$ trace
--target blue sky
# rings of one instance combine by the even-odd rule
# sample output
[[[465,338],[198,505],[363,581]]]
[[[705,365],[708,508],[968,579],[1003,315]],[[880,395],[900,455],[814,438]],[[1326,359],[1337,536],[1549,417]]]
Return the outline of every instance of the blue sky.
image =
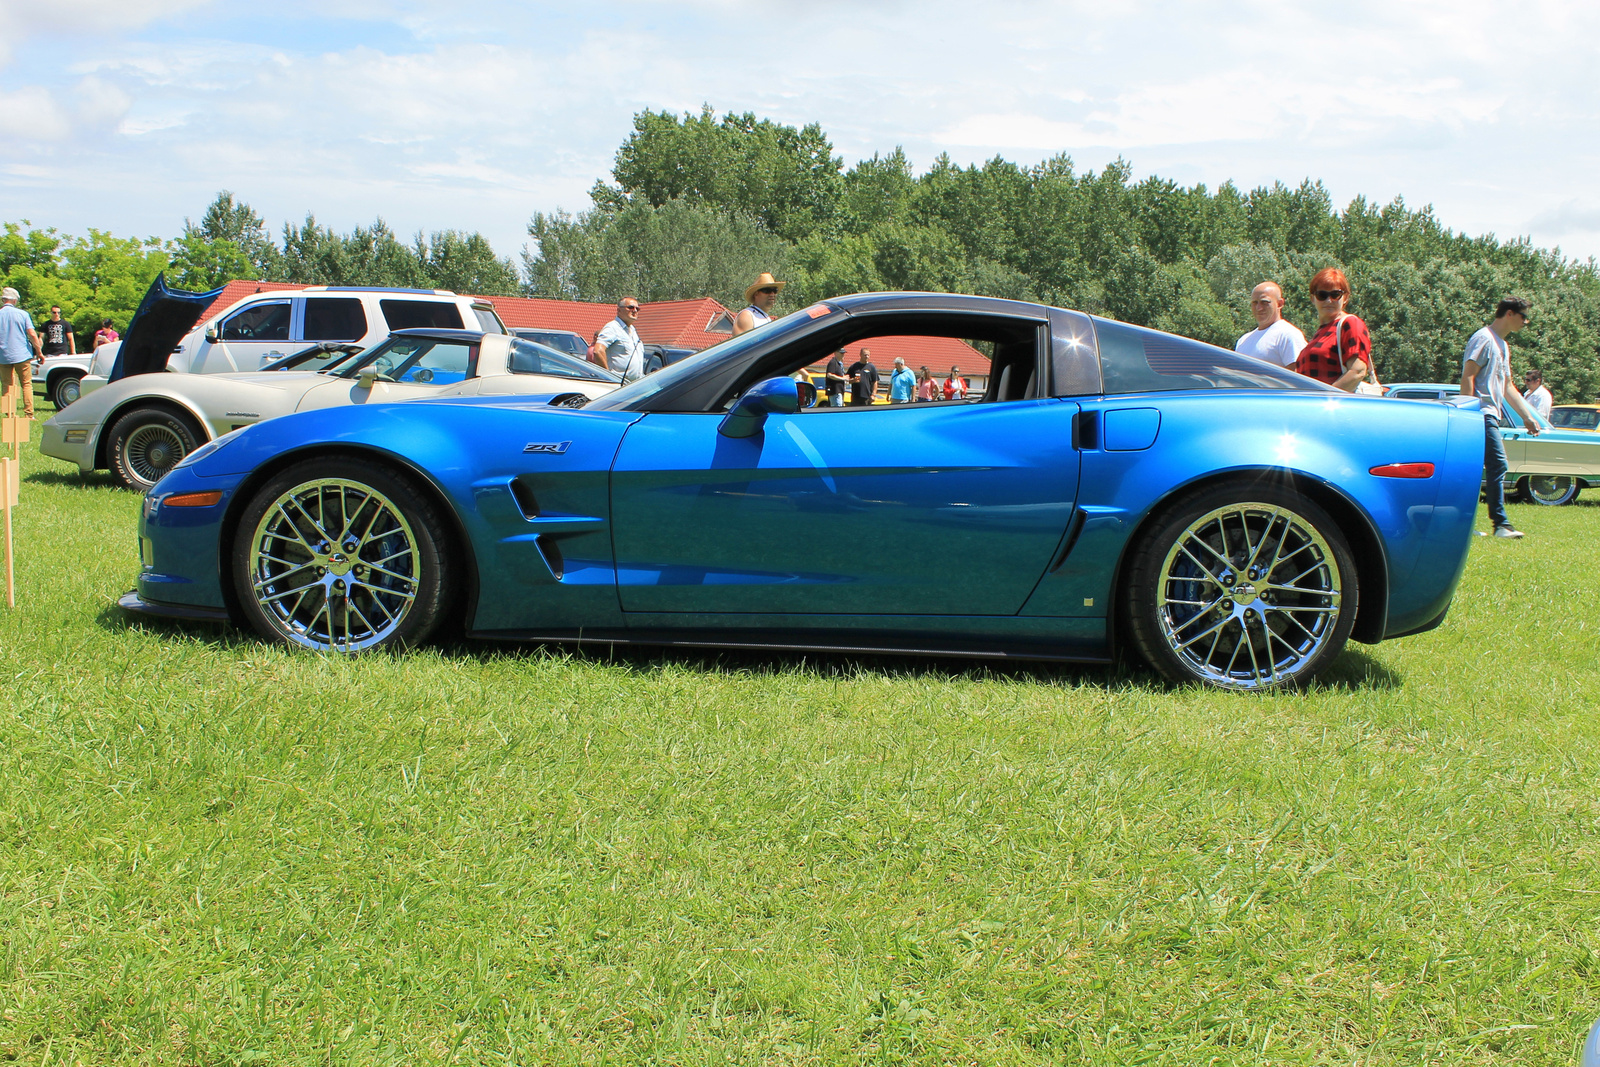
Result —
[[[1123,156],[1139,175],[1245,187],[1320,177],[1341,207],[1353,197],[1433,205],[1442,223],[1474,235],[1523,236],[1577,258],[1600,256],[1599,81],[1593,72],[1600,5],[1530,2],[1280,4],[839,2],[755,5],[723,2],[519,3],[472,0],[284,0],[268,5],[202,0],[0,0],[0,218],[80,233],[92,225],[122,235],[174,237],[224,187],[254,206],[274,229],[309,212],[341,231],[381,216],[400,234],[447,228],[482,231],[505,256],[521,250],[534,211],[582,210],[640,109],[747,111],[792,124],[820,122],[846,163],[902,145],[920,170],[943,151],[962,164],[1000,155],[1025,165],[1064,151],[1086,170]]]

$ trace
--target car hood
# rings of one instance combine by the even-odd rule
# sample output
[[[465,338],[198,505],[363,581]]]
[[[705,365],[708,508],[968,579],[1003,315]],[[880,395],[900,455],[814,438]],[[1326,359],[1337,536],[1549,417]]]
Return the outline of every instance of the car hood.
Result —
[[[130,376],[164,370],[171,354],[188,332],[193,329],[205,310],[223,291],[221,287],[207,292],[193,292],[171,288],[165,283],[164,274],[159,274],[151,285],[131,320],[108,378],[111,383]]]

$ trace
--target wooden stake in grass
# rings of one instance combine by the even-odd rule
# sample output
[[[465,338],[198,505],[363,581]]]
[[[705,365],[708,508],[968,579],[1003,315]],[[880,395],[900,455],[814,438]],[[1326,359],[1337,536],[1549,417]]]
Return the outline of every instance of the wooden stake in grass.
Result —
[[[17,417],[13,411],[6,411],[0,419],[0,445],[9,444],[13,446],[14,457],[0,459],[0,508],[4,514],[4,542],[6,597],[8,609],[15,607],[14,582],[14,561],[12,509],[18,505],[20,482],[20,444],[29,441],[29,419]]]

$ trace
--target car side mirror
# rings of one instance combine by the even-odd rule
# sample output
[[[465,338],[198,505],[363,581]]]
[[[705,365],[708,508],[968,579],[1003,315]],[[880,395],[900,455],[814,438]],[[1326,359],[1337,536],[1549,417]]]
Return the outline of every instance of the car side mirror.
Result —
[[[368,390],[372,389],[377,379],[377,371],[370,369],[364,369],[359,372],[357,380],[357,387]]]
[[[215,328],[208,328],[204,334],[204,339],[207,343],[212,344],[218,343],[218,335]]]
[[[794,414],[800,410],[806,385],[788,377],[765,380],[754,385],[738,399],[719,425],[718,431],[721,435],[732,438],[746,438],[761,432],[768,414]],[[809,386],[811,403],[815,402],[815,386]]]

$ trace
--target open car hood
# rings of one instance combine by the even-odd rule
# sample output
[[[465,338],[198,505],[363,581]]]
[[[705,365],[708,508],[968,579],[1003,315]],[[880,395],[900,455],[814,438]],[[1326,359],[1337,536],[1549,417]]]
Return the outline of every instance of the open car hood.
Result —
[[[203,312],[222,293],[222,287],[201,293],[169,288],[162,273],[152,283],[130,322],[108,380],[113,382],[133,375],[163,371],[173,351],[188,332],[193,329]]]

